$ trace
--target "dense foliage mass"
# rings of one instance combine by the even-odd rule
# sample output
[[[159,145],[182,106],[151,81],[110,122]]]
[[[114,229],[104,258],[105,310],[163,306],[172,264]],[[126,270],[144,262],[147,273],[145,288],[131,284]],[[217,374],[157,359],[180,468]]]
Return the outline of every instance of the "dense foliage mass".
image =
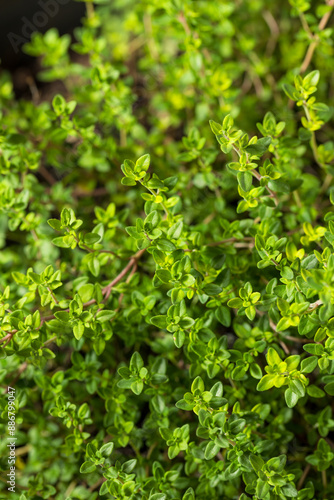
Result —
[[[1,433],[6,436],[8,420],[8,386],[15,388],[17,438],[16,493],[7,493],[8,453],[6,440],[0,441],[1,498],[38,499],[226,500],[334,499],[334,456],[332,402],[334,391],[334,193],[333,185],[334,135],[331,127],[334,55],[331,20],[334,2],[239,0],[194,1],[188,0],[101,0],[94,5],[87,1],[87,16],[73,39],[52,29],[44,35],[36,33],[23,49],[42,61],[37,82],[31,81],[32,99],[15,100],[9,75],[1,73],[0,202]]]

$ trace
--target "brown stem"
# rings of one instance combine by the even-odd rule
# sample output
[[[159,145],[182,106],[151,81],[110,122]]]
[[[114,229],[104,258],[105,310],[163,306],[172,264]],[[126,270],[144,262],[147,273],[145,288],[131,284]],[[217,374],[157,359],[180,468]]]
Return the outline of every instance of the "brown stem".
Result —
[[[318,26],[320,32],[321,31],[326,27],[332,12],[332,10],[329,10],[329,11],[325,13],[320,22]],[[334,0],[327,0],[327,5],[331,7],[333,10],[334,4]]]
[[[28,491],[30,489],[27,487],[21,486],[17,484],[16,483],[16,487],[22,490]],[[7,485],[8,479],[6,479],[0,476],[0,479],[1,481],[6,483]],[[6,472],[5,470],[4,472]],[[40,498],[42,498],[41,496]]]
[[[266,190],[268,191],[270,195],[274,200],[276,206],[278,206],[278,200],[276,194],[267,186],[265,186]],[[263,178],[262,177],[256,170],[252,170],[251,172],[259,181]],[[232,143],[232,147],[239,157],[241,156],[240,150],[233,144]],[[228,141],[228,137],[224,134],[223,135]],[[249,155],[247,153],[247,160],[248,162],[248,157]]]
[[[56,304],[59,304],[59,302],[52,290],[51,291],[50,287],[47,287],[47,289],[51,295],[53,299]]]
[[[310,304],[309,308],[308,308],[307,312],[311,312],[313,311],[321,305],[323,304],[322,299],[321,301],[320,299],[315,302]]]
[[[91,1],[87,1],[89,2],[86,2],[86,6],[87,16],[88,19],[92,19],[94,16],[94,6],[92,2]]]
[[[91,191],[80,190],[79,188],[75,189],[72,194],[75,198],[87,197],[89,196],[96,197],[106,195],[109,193],[108,189],[104,187],[99,187],[101,188],[97,188]]]
[[[313,39],[313,34],[305,17],[304,13],[301,12],[299,15],[299,17],[300,19],[304,30],[308,35],[310,39]]]
[[[327,477],[326,470],[323,470],[322,473],[322,481],[324,489],[325,491],[327,488]]]
[[[276,194],[267,186],[265,186],[266,190],[269,192],[270,196],[271,197],[273,198],[276,206],[278,206],[278,200]],[[255,170],[251,170],[252,174],[260,181],[262,178],[262,176]]]
[[[300,73],[304,73],[308,67],[311,62],[314,52],[319,42],[319,40],[318,35],[315,39],[313,35],[313,40],[309,46],[304,59],[301,66],[300,71]],[[332,13],[332,12],[334,5],[334,0],[327,0],[327,5],[331,7],[331,8],[332,9],[325,13],[319,23],[318,28],[319,31],[322,31],[326,26]]]
[[[29,363],[25,362],[23,363],[22,363],[18,370],[17,375],[13,380],[11,380],[7,387],[5,391],[5,394],[8,393],[8,387],[12,387],[15,386],[15,385],[19,379],[22,373],[27,369]]]
[[[13,330],[13,331],[8,333],[6,336],[1,339],[0,338],[0,343],[1,343],[5,342],[3,346],[3,348],[7,346],[15,334],[19,330]]]
[[[32,449],[32,445],[31,444],[27,444],[27,445],[19,447],[15,451],[16,456],[20,456],[25,455]]]
[[[129,283],[132,277],[135,273],[137,269],[137,262],[135,262],[135,263],[127,279],[126,278],[126,283]],[[118,303],[118,307],[116,311],[117,312],[119,311],[124,297],[124,293],[122,293],[119,298]]]
[[[300,490],[309,472],[311,467],[310,464],[307,464],[299,481],[297,487],[298,490]]]
[[[309,339],[297,338],[292,336],[286,335],[284,335],[284,339],[289,340],[293,342],[302,343],[306,343],[313,342]]]
[[[113,281],[103,288],[102,292],[104,296],[103,303],[109,298],[112,288],[119,282],[120,282],[130,269],[133,269],[129,277],[129,278],[133,275],[136,269],[138,260],[145,251],[147,249],[142,249],[132,256],[128,264],[119,274]],[[17,333],[17,330],[13,330],[0,340],[0,344],[4,342],[3,348],[10,342],[15,333]],[[41,318],[41,322],[38,329],[39,329],[43,326],[44,322],[51,320],[55,318],[54,314]],[[91,300],[83,304],[83,307],[87,307],[96,303],[96,299],[91,299]],[[45,344],[46,345],[53,341],[58,337],[54,337],[48,340]],[[64,312],[69,312],[69,308],[64,310]]]
[[[105,302],[109,297],[112,289],[128,272],[132,267],[136,265],[137,261],[145,251],[147,249],[143,249],[138,252],[132,257],[127,265],[119,275],[108,285],[101,291],[105,295],[104,300]]]
[[[92,492],[100,486],[101,486],[104,481],[106,481],[106,478],[103,477],[101,478],[94,484],[89,488],[89,491]]]

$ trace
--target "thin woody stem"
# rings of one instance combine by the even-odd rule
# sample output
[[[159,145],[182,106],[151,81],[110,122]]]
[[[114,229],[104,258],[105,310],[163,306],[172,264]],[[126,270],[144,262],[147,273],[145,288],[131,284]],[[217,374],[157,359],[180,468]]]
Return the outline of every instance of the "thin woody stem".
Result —
[[[314,35],[310,32],[309,28],[304,27],[304,22],[302,21],[303,26],[305,30],[311,36],[313,40],[309,46],[301,66],[300,71],[301,74],[305,72],[310,64],[312,60],[314,52],[320,40],[318,35]],[[332,9],[325,13],[319,23],[318,28],[319,32],[323,30],[326,26],[329,20],[333,10],[334,6],[334,0],[328,0],[327,5]],[[304,20],[306,22],[305,17]]]
[[[147,249],[143,249],[138,252],[132,257],[127,265],[119,275],[108,285],[103,289],[102,293],[105,295],[104,300],[105,301],[109,298],[112,288],[129,272],[132,267],[136,265],[137,261],[145,251]]]
[[[230,243],[246,241],[252,242],[255,239],[252,237],[245,237],[240,239],[233,237],[223,240],[221,240],[217,242],[208,243],[207,246],[218,246],[223,244]]]
[[[147,249],[142,249],[132,256],[129,261],[125,268],[118,274],[118,276],[105,287],[103,288],[102,292],[104,296],[103,302],[107,301],[110,295],[112,288],[121,281],[126,274],[131,270],[131,277],[136,270],[137,262],[145,251]],[[13,330],[0,340],[0,344],[4,342],[3,348],[10,342],[12,338],[18,330]],[[55,318],[55,314],[41,318],[41,322],[38,330],[42,327],[45,322],[51,320]],[[83,307],[87,307],[96,303],[96,299],[91,299],[91,300],[83,304]],[[69,312],[69,308],[62,311]],[[54,296],[54,300],[58,303],[57,299]]]
[[[309,472],[311,467],[308,463],[298,483],[297,488],[299,490],[300,490]]]
[[[9,392],[8,391],[9,387],[14,386],[19,379],[22,373],[27,369],[29,363],[25,362],[23,363],[22,363],[18,370],[17,375],[7,386],[5,390],[5,394]]]

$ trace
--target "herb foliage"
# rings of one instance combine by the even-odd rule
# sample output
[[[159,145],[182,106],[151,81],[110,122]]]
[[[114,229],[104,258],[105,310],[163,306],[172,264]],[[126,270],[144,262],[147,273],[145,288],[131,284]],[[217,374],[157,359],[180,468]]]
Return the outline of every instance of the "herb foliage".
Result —
[[[5,387],[17,387],[17,471],[19,499],[205,500],[210,499],[312,500],[334,498],[333,468],[334,322],[334,217],[332,108],[328,103],[333,91],[332,1],[283,0],[279,2],[218,0],[214,2],[179,0],[99,1],[87,3],[87,16],[74,41],[52,29],[44,35],[35,33],[24,51],[41,59],[40,80],[48,84],[61,79],[65,89],[50,100],[40,99],[34,85],[32,100],[15,100],[10,76],[3,72],[0,81],[1,116],[0,195],[1,291],[0,295],[1,433],[6,433],[7,405]],[[6,481],[6,441],[1,442],[1,477]]]

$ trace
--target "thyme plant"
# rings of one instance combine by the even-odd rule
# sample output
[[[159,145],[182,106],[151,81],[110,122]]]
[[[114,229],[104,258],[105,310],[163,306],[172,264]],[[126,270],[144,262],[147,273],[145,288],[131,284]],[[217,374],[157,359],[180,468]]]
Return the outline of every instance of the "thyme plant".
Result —
[[[32,98],[16,100],[10,75],[0,73],[1,128],[0,133],[0,327],[1,435],[7,438],[9,415],[16,414],[16,464],[11,470],[6,438],[1,441],[0,498],[68,500],[72,499],[163,500],[289,500],[334,499],[333,397],[334,393],[334,141],[331,124],[333,85],[332,0],[233,1],[147,0],[86,1],[87,14],[74,39],[53,29],[44,34],[34,33],[24,52],[39,58],[40,69],[36,82],[29,80]],[[17,481],[10,491],[8,477],[15,472]]]

